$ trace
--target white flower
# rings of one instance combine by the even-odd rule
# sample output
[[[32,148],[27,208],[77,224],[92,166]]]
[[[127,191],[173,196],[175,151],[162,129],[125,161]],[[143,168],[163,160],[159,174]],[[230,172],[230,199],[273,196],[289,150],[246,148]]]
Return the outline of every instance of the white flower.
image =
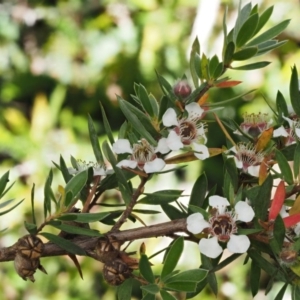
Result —
[[[250,245],[250,241],[246,235],[236,235],[237,229],[236,221],[249,222],[253,219],[254,215],[253,208],[243,201],[237,202],[234,211],[228,212],[225,208],[230,205],[226,198],[218,196],[211,196],[209,199],[209,204],[216,210],[207,222],[201,213],[195,213],[187,217],[187,230],[194,234],[198,234],[204,231],[211,236],[208,238],[202,238],[199,243],[200,252],[209,257],[214,258],[218,257],[223,251],[223,249],[218,242],[227,243],[227,249],[233,253],[243,253],[247,251]]]
[[[203,160],[209,157],[209,153],[208,148],[204,145],[207,141],[205,133],[206,131],[204,123],[199,121],[204,112],[204,110],[196,103],[191,103],[186,105],[185,109],[188,115],[186,118],[178,118],[176,112],[173,108],[168,108],[164,114],[162,119],[164,126],[169,127],[173,127],[169,132],[168,138],[162,139],[165,148],[171,150],[178,150],[183,148],[186,146],[192,146],[195,152],[195,156],[200,159]]]
[[[257,152],[255,147],[251,142],[247,143],[241,142],[236,145],[236,146],[229,149],[235,153],[233,157],[235,161],[237,168],[242,169],[244,173],[249,173],[250,175],[258,177],[259,175],[259,171],[260,165],[262,162],[264,158],[264,152],[260,151]],[[231,157],[233,156],[227,156],[229,157],[227,158]]]
[[[158,152],[162,153],[166,150],[160,141],[158,142],[158,146],[156,149],[149,144],[147,140],[143,139],[137,144],[134,144],[132,148],[128,139],[119,139],[113,144],[112,148],[115,153],[120,154],[126,153],[131,154],[128,159],[121,160],[117,165],[119,168],[126,167],[133,169],[137,167],[141,170],[143,170],[147,173],[153,173],[161,171],[164,167],[165,163],[163,159],[157,157],[156,153]]]
[[[98,163],[94,163],[92,162],[86,163],[86,162],[81,160],[77,160],[76,163],[76,167],[74,168],[68,168],[68,170],[71,175],[75,175],[91,167],[93,168],[93,176],[103,176],[107,175],[107,171],[106,171],[105,167],[104,167]]]

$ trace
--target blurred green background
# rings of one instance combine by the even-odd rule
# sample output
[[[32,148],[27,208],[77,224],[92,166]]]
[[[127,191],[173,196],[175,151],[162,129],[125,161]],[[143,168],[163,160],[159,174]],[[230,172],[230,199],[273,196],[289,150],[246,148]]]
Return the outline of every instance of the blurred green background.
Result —
[[[0,229],[9,228],[1,234],[0,246],[9,246],[25,233],[23,226],[24,219],[30,221],[30,198],[31,188],[34,182],[37,209],[42,209],[43,187],[50,168],[54,168],[52,161],[58,162],[61,154],[68,163],[70,155],[87,161],[94,160],[88,137],[87,113],[93,118],[101,140],[105,139],[99,103],[103,104],[112,128],[116,132],[124,120],[116,100],[116,94],[131,102],[134,82],[142,83],[158,100],[162,94],[156,79],[155,70],[173,83],[184,74],[188,75],[188,53],[195,34],[199,36],[202,50],[210,56],[222,53],[222,21],[225,5],[229,7],[228,22],[230,29],[235,19],[238,1],[176,0],[131,0],[125,1],[69,0],[21,1],[3,0],[0,6],[0,175],[11,169],[10,178],[15,184],[7,197],[26,200],[10,214],[0,217]],[[242,84],[233,89],[211,91],[209,101],[215,102],[227,99],[254,88],[258,90],[224,109],[218,114],[241,121],[243,112],[268,112],[272,118],[271,111],[264,101],[262,95],[273,105],[278,88],[288,97],[288,85],[291,66],[299,62],[300,53],[299,49],[300,41],[299,30],[300,6],[298,0],[274,1],[251,1],[259,4],[260,12],[274,4],[275,8],[269,27],[287,18],[293,19],[288,29],[278,38],[290,40],[283,46],[262,58],[273,62],[266,69],[248,72],[240,71],[228,72],[233,80],[243,80]],[[49,275],[37,272],[35,284],[23,281],[14,271],[12,262],[0,263],[0,299],[69,299],[115,299],[114,290],[104,283],[101,272],[101,264],[88,259],[81,259],[84,276],[83,282],[68,258],[46,258],[41,261]],[[160,189],[173,188],[179,184],[189,189],[204,166],[211,186],[217,183],[220,191],[222,182],[222,158],[214,157],[202,164],[200,162],[168,179],[168,186],[153,185]],[[247,267],[241,267],[241,261],[238,267],[219,272],[220,292],[218,299],[248,299],[252,296],[247,285]],[[208,143],[209,147],[220,147],[226,143],[216,124],[209,122]],[[188,264],[194,267],[200,263],[197,248],[191,249],[196,261]],[[54,190],[63,182],[62,177],[55,170]],[[216,299],[207,289],[200,299]],[[267,297],[259,294],[255,299],[274,299],[274,293]],[[142,299],[137,288],[135,299]],[[148,246],[150,251],[155,244],[155,240]],[[266,286],[262,280],[262,290]],[[182,299],[183,295],[177,295],[178,299]]]

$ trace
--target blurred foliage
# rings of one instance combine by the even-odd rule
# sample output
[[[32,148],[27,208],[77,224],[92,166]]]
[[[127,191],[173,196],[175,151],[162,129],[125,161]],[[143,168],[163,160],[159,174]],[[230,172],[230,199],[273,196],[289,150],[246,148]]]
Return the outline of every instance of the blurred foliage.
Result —
[[[6,246],[15,242],[23,228],[23,215],[30,215],[30,193],[32,184],[36,183],[36,199],[42,198],[42,187],[53,161],[58,162],[60,153],[66,158],[72,156],[90,161],[93,154],[89,146],[87,114],[91,114],[100,135],[104,133],[99,104],[99,100],[103,105],[113,130],[118,130],[124,119],[116,103],[116,93],[130,102],[134,82],[141,83],[158,98],[162,95],[155,74],[155,69],[172,83],[184,74],[188,66],[186,57],[191,43],[191,32],[199,3],[195,0],[132,0],[124,1],[68,0],[45,1],[3,0],[0,5],[0,175],[12,167],[11,178],[17,180],[12,197],[26,200],[6,219],[1,219],[0,228],[10,227],[0,243]],[[261,9],[274,4],[276,9],[269,24],[291,17],[292,22],[279,39],[289,39],[288,43],[272,52],[268,60],[273,62],[268,68],[247,72],[233,72],[233,80],[242,80],[243,84],[235,89],[221,89],[223,99],[233,97],[246,89],[261,88],[220,112],[220,117],[224,116],[233,118],[240,123],[242,113],[256,111],[271,112],[262,98],[262,94],[273,106],[278,88],[287,95],[291,66],[299,60],[299,50],[300,38],[298,34],[299,2],[295,0],[281,1],[264,0],[261,4]],[[11,263],[2,263],[0,267],[1,272],[0,299],[87,299],[113,299],[114,293],[102,280],[101,266],[88,259],[82,261],[84,281],[80,279],[75,268],[67,258],[52,262],[51,258],[42,260],[49,276],[38,276],[35,285],[24,281],[15,273]],[[222,15],[227,4],[229,8],[228,20],[235,15],[238,1],[222,1],[209,40],[213,41],[221,37]],[[224,275],[224,282],[234,282],[237,293],[226,296],[221,288],[220,294],[226,299],[247,297],[239,279],[242,275],[232,271]],[[215,157],[204,163],[212,165],[208,182],[213,185],[222,181],[221,174],[216,174],[214,166],[223,158]],[[209,147],[216,147],[225,143],[221,136],[217,136],[211,128],[208,134]],[[221,98],[219,93],[213,91],[210,95],[212,102]],[[205,46],[213,53],[218,46],[208,42]],[[210,292],[202,294],[201,299],[211,299]],[[210,28],[198,28],[200,37],[202,32]],[[177,174],[180,183],[185,174]],[[139,300],[142,295],[135,295]]]

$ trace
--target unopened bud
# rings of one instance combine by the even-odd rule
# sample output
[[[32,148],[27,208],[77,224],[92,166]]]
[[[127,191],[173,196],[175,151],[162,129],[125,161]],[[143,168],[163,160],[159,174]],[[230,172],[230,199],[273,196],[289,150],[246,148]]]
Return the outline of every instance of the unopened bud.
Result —
[[[185,98],[189,96],[190,95],[192,90],[189,84],[185,80],[181,80],[177,82],[173,88],[175,95],[181,98]]]

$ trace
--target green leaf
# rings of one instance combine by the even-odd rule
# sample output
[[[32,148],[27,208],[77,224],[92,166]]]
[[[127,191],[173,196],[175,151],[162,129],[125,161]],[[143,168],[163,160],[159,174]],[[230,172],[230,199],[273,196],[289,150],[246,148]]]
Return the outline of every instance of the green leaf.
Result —
[[[299,300],[300,298],[300,286],[296,285],[292,285],[292,290],[291,297],[292,295],[292,300]]]
[[[107,118],[104,108],[101,102],[99,103],[100,105],[102,115],[103,123],[105,130],[106,133],[111,145],[115,142],[110,125]]]
[[[274,300],[282,300],[284,297],[284,295],[288,285],[288,283],[287,283],[285,284],[284,284],[282,288],[280,290],[276,296]]]
[[[162,298],[162,300],[176,300],[176,298],[172,295],[166,291],[165,290],[161,290],[160,293],[160,294]]]
[[[276,219],[274,225],[273,238],[275,239],[278,246],[278,248],[277,255],[281,251],[283,244],[286,232],[286,229],[283,221],[281,216],[279,214]],[[276,253],[274,250],[274,249],[272,250]]]
[[[180,211],[175,207],[169,204],[161,204],[161,207],[167,216],[172,220],[183,218],[187,216],[186,214]]]
[[[250,285],[253,298],[257,294],[259,289],[260,283],[261,269],[258,263],[254,260],[252,260],[251,263],[250,281]]]
[[[152,294],[147,293],[142,299],[143,300],[156,300],[156,296]]]
[[[241,61],[249,59],[252,57],[254,57],[258,51],[258,48],[256,47],[248,47],[234,53],[232,57],[232,60],[237,61]]]
[[[132,289],[133,283],[133,278],[128,278],[130,279],[125,280],[121,285],[117,286],[117,296],[118,300],[131,300]]]
[[[237,67],[230,67],[234,70],[250,70],[259,69],[265,67],[270,64],[270,62],[264,61],[260,62],[258,62],[245,65]]]
[[[197,284],[196,282],[190,282],[185,281],[181,282],[174,282],[165,284],[165,288],[167,288],[175,291],[184,292],[192,292],[196,290]]]
[[[285,44],[286,42],[287,44],[287,40],[284,40],[279,42],[275,40],[271,40],[270,42],[274,42],[269,44],[271,45],[264,47],[262,47],[262,44],[257,45],[258,47],[258,51],[256,55],[257,56],[264,54]]]
[[[154,119],[157,118],[159,110],[158,102],[156,98],[150,93],[149,95],[149,99],[153,112]]]
[[[205,173],[204,173],[200,175],[195,182],[191,192],[191,196],[190,198],[189,205],[197,206],[199,207],[203,207],[204,202],[208,187],[207,178]]]
[[[85,250],[84,250],[75,244],[61,237],[45,232],[39,233],[51,242],[55,244],[61,248],[73,254],[80,255],[86,255],[86,254]]]
[[[224,57],[224,66],[228,67],[229,65],[230,67],[231,62],[232,62],[235,49],[235,45],[231,40],[231,43],[230,41],[226,47]]]
[[[73,234],[89,236],[94,236],[101,237],[103,236],[99,231],[86,228],[83,228],[78,226],[74,226],[67,224],[66,224],[59,222],[61,224],[59,224],[56,222],[49,222],[48,224],[56,228],[69,233]]]
[[[165,113],[169,106],[169,99],[165,96],[163,96],[160,101],[159,107],[158,120],[159,121],[161,121],[164,114]]]
[[[280,123],[284,122],[283,121],[282,115],[287,116],[288,116],[288,109],[286,101],[284,98],[284,97],[280,91],[277,92],[276,101],[276,105],[278,113],[278,122]]]
[[[241,253],[235,253],[237,254],[233,254],[225,259],[216,266],[211,269],[210,272],[216,272],[227,266],[242,255]]]
[[[195,282],[199,282],[205,279],[208,274],[208,271],[204,269],[191,269],[193,270],[184,271],[169,278],[165,281],[165,283],[178,282],[184,281]]]
[[[293,176],[291,168],[286,158],[279,150],[275,149],[275,157],[281,172],[282,177],[281,178],[285,180],[289,185],[293,184]]]
[[[158,81],[162,90],[165,95],[171,102],[175,104],[175,101],[177,98],[174,93],[173,90],[173,88],[167,80],[162,76],[156,72]]]
[[[197,63],[197,56],[199,59],[200,49],[200,44],[198,38],[196,37],[192,45],[190,56],[190,70],[193,81],[195,87],[198,87],[199,85],[199,80],[197,68],[200,72],[200,69]]]
[[[215,295],[216,297],[218,293],[218,286],[217,279],[215,273],[209,273],[207,277],[208,284]]]
[[[93,121],[90,115],[88,115],[88,126],[90,139],[94,154],[97,162],[101,164],[104,164],[104,161],[102,153],[100,147],[97,133],[93,123]]]
[[[67,221],[74,221],[82,223],[89,223],[93,222],[100,221],[105,218],[109,215],[109,212],[104,212],[100,213],[68,213],[64,214],[57,218],[58,220]]]
[[[255,35],[262,29],[269,19],[271,17],[273,10],[274,7],[272,6],[268,8],[263,12],[259,18],[259,21],[254,34]]]
[[[240,31],[244,23],[246,22],[250,15],[252,7],[252,5],[249,1],[249,3],[245,5],[241,10],[239,6],[238,15],[233,31],[233,41],[235,41],[236,42],[238,34]],[[241,6],[241,1],[240,4]]]
[[[259,17],[257,13],[253,14],[244,22],[237,35],[236,42],[236,46],[239,48],[245,45],[254,35],[256,31],[257,26],[259,21]]]
[[[29,223],[25,221],[24,223],[26,230],[30,233],[28,234],[36,235],[37,233],[37,228],[36,224]]]
[[[149,284],[147,285],[143,285],[142,284],[141,289],[149,293],[154,295],[158,293],[160,290],[157,284]]]
[[[292,106],[297,116],[300,116],[300,96],[298,79],[298,75],[296,66],[293,66],[292,71],[292,73],[290,81],[290,97]]]
[[[150,101],[148,93],[145,87],[141,84],[139,84],[138,87],[138,96],[143,107],[146,113],[150,115],[152,117],[154,117],[155,114],[154,113],[153,108]]]
[[[141,274],[147,282],[152,283],[154,283],[155,282],[155,278],[153,273],[147,256],[143,254],[142,253],[139,263],[139,270]]]
[[[246,45],[248,46],[254,46],[266,41],[272,39],[278,35],[287,27],[290,22],[290,20],[286,20],[281,22],[280,23],[266,31],[252,40]]]
[[[73,176],[70,174],[67,166],[65,162],[65,161],[61,155],[60,156],[60,164],[58,167],[56,164],[57,167],[61,172],[65,182],[67,183]]]
[[[223,73],[224,71],[224,65],[221,61],[217,66],[213,74],[212,73],[212,78],[217,80]]]
[[[35,225],[36,223],[35,211],[34,206],[34,196],[35,184],[33,184],[31,191],[31,210],[32,220]]]
[[[158,205],[164,204],[176,201],[181,195],[183,191],[184,190],[160,190],[162,191],[158,191],[151,194],[146,194],[146,197],[145,197],[138,201],[139,204],[143,204]]]
[[[231,181],[231,183],[235,191],[237,190],[238,186],[238,182],[239,178],[238,177],[238,173],[237,168],[235,162],[233,158],[228,158],[230,159],[226,159],[225,163],[225,167],[230,177]]]
[[[178,238],[177,238],[172,244],[166,256],[162,270],[161,275],[162,280],[175,269],[176,266],[183,251],[184,243],[184,241],[182,237]]]
[[[0,198],[2,198],[4,194],[5,188],[7,184],[9,181],[9,171],[7,171],[2,177],[1,175],[0,182]]]
[[[44,217],[47,218],[45,217],[49,214],[47,213],[51,214],[51,199],[53,196],[53,192],[51,188],[51,186],[53,178],[53,173],[51,169],[49,172],[48,178],[47,176],[46,182],[44,188]]]
[[[83,170],[75,175],[66,185],[65,188],[65,193],[71,193],[72,195],[72,199],[66,199],[64,204],[65,204],[66,207],[72,207],[75,201],[77,201],[76,197],[77,197],[82,189],[83,189],[87,182],[88,176],[88,172],[87,170]]]
[[[225,197],[229,200],[230,203],[233,203],[235,197],[234,188],[231,181],[230,176],[227,170],[224,175],[223,193]]]
[[[294,174],[295,179],[297,178],[300,173],[300,144],[297,144],[294,154],[294,160],[293,164]]]
[[[212,77],[215,72],[217,67],[218,67],[219,63],[219,59],[218,59],[217,55],[215,55],[210,59],[208,69],[209,67],[209,73],[211,77]]]
[[[132,125],[136,131],[140,134],[140,137],[145,138],[152,146],[156,146],[157,144],[156,138],[159,138],[159,135],[151,123],[149,119],[145,114],[128,102],[119,97],[118,96],[118,100],[120,107],[120,108],[128,120]]]

